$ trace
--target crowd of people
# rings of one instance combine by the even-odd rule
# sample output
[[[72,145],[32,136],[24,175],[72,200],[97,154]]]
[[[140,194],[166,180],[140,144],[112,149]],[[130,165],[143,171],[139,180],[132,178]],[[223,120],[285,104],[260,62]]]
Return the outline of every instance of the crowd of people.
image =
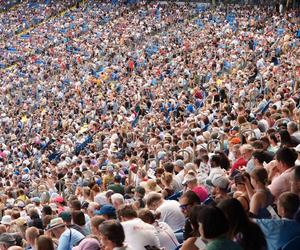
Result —
[[[148,1],[75,1],[26,1],[0,14],[0,77],[1,81],[0,110],[0,250],[101,250],[141,250],[145,249],[184,250],[298,250],[300,242],[300,94],[299,9],[279,9],[274,5],[247,5],[179,3]]]

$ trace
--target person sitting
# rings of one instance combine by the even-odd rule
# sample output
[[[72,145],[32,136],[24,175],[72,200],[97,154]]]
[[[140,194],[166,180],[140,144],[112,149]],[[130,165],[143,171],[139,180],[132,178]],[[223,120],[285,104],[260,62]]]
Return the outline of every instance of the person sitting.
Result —
[[[162,221],[166,223],[171,227],[173,231],[176,231],[183,228],[185,223],[185,219],[183,214],[182,213],[180,208],[180,204],[176,201],[172,200],[164,200],[161,194],[154,192],[150,192],[148,195],[146,203],[148,208],[156,212],[160,212],[161,216],[159,220],[160,221]]]
[[[82,239],[84,239],[84,235],[79,232],[76,230],[71,228],[67,228],[62,218],[55,218],[50,221],[50,222],[47,228],[46,228],[48,236],[52,232],[54,236],[57,240],[58,238],[58,243],[57,250],[64,250],[69,249],[79,244]]]
[[[232,198],[221,201],[217,206],[223,211],[229,222],[229,226],[230,228],[228,233],[228,237],[236,242],[245,250],[254,250],[252,249],[262,250],[266,249],[267,244],[264,235],[259,226],[250,220],[246,213],[241,204],[237,199]]]
[[[292,149],[285,147],[279,149],[276,153],[277,167],[276,165],[275,171],[277,171],[279,175],[273,179],[271,184],[268,186],[276,201],[279,196],[282,192],[290,191],[291,187],[290,186],[290,178],[292,174],[292,172],[294,168],[295,162],[298,156],[296,152]]]
[[[137,212],[134,210],[132,206],[128,205],[122,207],[117,211],[118,217],[124,229],[125,237],[125,242],[134,250],[138,250],[143,249],[147,246],[160,248],[160,244],[158,236],[154,226],[148,224],[144,222],[137,216]],[[99,226],[101,227],[103,223]],[[101,230],[100,231],[101,234]]]
[[[124,244],[125,238],[125,232],[121,223],[115,220],[107,220],[100,224],[98,229],[100,233],[99,239],[100,237],[103,246],[105,246],[105,249],[108,250],[120,249],[125,250],[130,249]]]
[[[200,210],[198,216],[199,230],[201,237],[204,241],[207,241],[206,250],[243,250],[239,245],[228,238],[229,227],[229,223],[226,217],[220,208],[211,206],[207,206]]]
[[[279,196],[277,205],[278,215],[282,218],[278,219],[257,219],[256,222],[260,227],[265,235],[268,245],[268,249],[280,249],[291,240],[295,237],[300,235],[300,223],[294,219],[294,217],[299,208],[300,202],[298,195],[290,192],[285,192]]]
[[[253,170],[250,176],[251,176],[251,183],[250,183],[248,178],[243,179],[246,187],[247,193],[250,199],[250,207],[249,211],[251,216],[258,218],[269,218],[270,214],[268,210],[267,211],[267,207],[272,205],[273,203],[273,197],[270,191],[266,186],[266,185],[268,181],[268,175],[267,171],[263,168],[258,168]]]
[[[148,224],[153,225],[157,233],[160,242],[160,246],[167,250],[172,250],[176,248],[179,244],[174,233],[168,224],[167,224],[163,222],[159,222],[157,219],[159,218],[160,214],[157,215],[152,212],[149,210],[144,208],[138,211],[138,217]]]
[[[211,193],[216,203],[220,202],[222,200],[229,198],[228,193],[229,180],[226,176],[222,175],[216,175],[210,180],[209,178],[206,182],[206,184],[212,187]]]

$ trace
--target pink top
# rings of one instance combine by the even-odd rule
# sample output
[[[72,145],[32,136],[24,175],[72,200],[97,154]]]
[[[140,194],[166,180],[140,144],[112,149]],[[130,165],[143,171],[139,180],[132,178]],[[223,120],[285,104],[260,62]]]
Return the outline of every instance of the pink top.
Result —
[[[272,182],[268,187],[276,200],[277,200],[281,193],[286,192],[291,190],[291,186],[290,181],[292,172],[294,169],[294,167],[288,169],[278,176],[274,178]]]

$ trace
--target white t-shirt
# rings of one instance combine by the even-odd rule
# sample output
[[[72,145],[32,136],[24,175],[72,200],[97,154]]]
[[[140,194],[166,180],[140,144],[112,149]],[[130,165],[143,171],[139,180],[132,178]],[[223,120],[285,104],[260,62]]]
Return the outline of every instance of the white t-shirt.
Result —
[[[183,228],[185,224],[185,218],[180,208],[180,206],[179,202],[172,200],[165,200],[157,209],[156,211],[161,213],[161,216],[160,221],[167,223],[171,228],[174,231],[176,231]]]
[[[135,219],[127,221],[121,223],[124,229],[125,235],[125,240],[126,244],[128,244],[132,250],[141,250],[146,249],[145,246],[155,246],[158,248],[160,248],[159,238],[155,229],[154,226],[151,225],[144,222],[140,219],[139,218],[135,218]]]
[[[166,250],[172,250],[176,248],[179,244],[179,243],[173,231],[169,225],[164,222],[160,222],[156,221],[153,225],[155,228],[160,242],[160,246]]]

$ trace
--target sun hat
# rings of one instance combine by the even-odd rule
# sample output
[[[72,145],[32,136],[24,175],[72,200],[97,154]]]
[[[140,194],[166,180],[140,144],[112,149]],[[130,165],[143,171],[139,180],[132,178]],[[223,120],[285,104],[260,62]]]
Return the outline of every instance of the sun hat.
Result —
[[[11,225],[12,221],[12,219],[10,215],[4,215],[2,218],[0,223],[4,225]]]
[[[58,217],[59,218],[55,218],[51,220],[46,229],[48,231],[58,228],[65,226],[65,224],[62,218]]]

